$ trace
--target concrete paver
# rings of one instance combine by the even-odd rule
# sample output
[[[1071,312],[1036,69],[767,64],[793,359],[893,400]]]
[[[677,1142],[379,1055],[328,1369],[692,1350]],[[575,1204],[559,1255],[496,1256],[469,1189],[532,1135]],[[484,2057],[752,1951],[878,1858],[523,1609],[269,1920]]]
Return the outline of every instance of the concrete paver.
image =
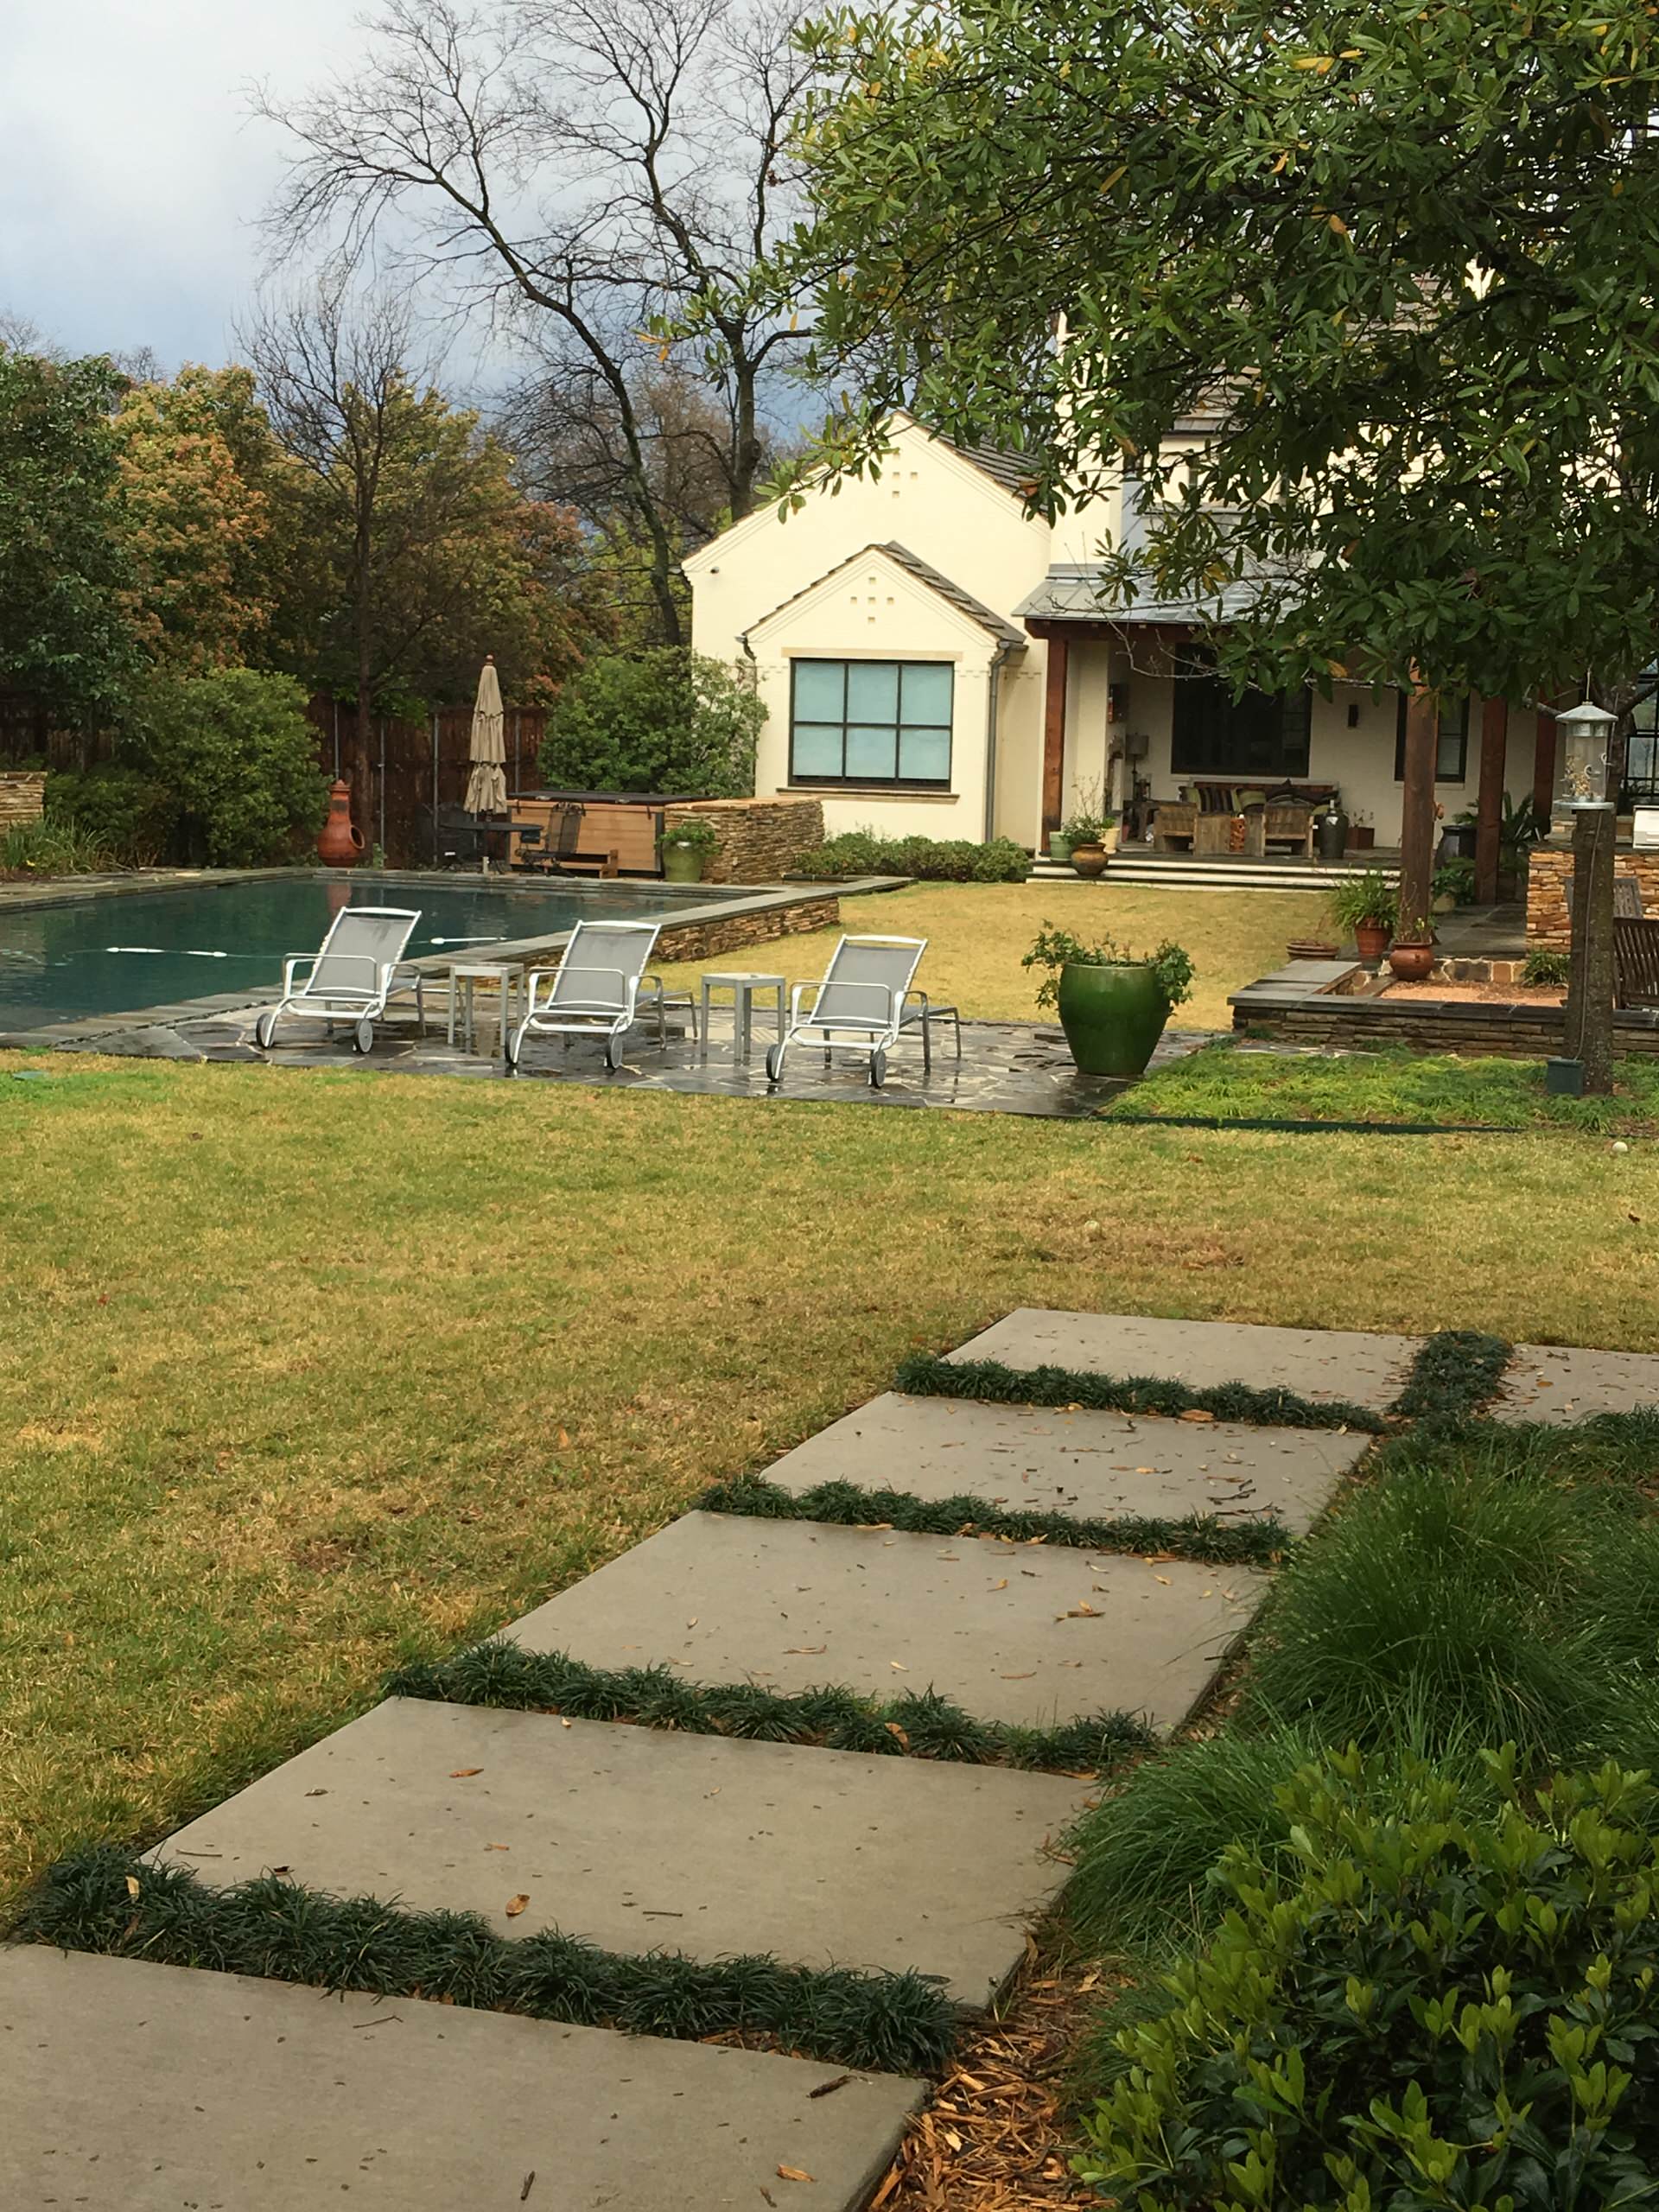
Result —
[[[207,1972],[23,1946],[0,1950],[0,2202],[10,2212],[73,2206],[86,2212],[309,2211],[341,2202],[397,2212],[742,2212],[797,2192],[817,2212],[856,2212],[887,2164],[921,2085],[897,2077],[856,2075],[815,2099],[846,2069],[715,2046],[640,2038],[408,1999],[385,2002]],[[780,2178],[780,2166],[812,2177],[812,2187]]]
[[[956,1361],[994,1360],[1018,1369],[1049,1363],[1080,1370],[1180,1380],[1195,1388],[1238,1381],[1259,1389],[1280,1385],[1309,1399],[1344,1399],[1385,1411],[1403,1386],[1421,1339],[1391,1334],[1287,1328],[1020,1308],[948,1356]]]
[[[1500,1421],[1541,1421],[1560,1425],[1580,1421],[1599,1413],[1629,1411],[1645,1407],[1659,1408],[1659,1356],[1574,1347],[1523,1344],[1516,1345],[1500,1396],[1491,1410]]]
[[[926,1973],[963,2005],[986,2004],[1024,1957],[1023,1921],[1049,1903],[1070,1870],[1044,1852],[1090,1792],[1075,1780],[999,1770],[687,1735],[527,1713],[393,1699],[318,1744],[174,1835],[156,1854],[226,1886],[282,1866],[297,1880],[337,1895],[372,1894],[418,1909],[474,1910],[501,1936],[523,1936],[550,1926],[621,1953],[671,1949],[708,1959],[770,1952],[793,1964]]]
[[[706,1685],[751,1680],[785,1691],[832,1683],[883,1698],[932,1688],[980,1719],[1041,1725],[1110,1708],[1144,1713],[1155,1728],[1172,1729],[1192,1710],[1265,1592],[1268,1577],[1257,1571],[966,1538],[949,1539],[694,1512],[674,1523],[517,1623],[508,1632],[532,1649],[558,1649],[607,1668],[664,1662]]]
[[[899,1489],[930,1501],[964,1494],[1014,1510],[1050,1512],[1080,1520],[1206,1514],[1233,1521],[1275,1514],[1293,1532],[1305,1533],[1370,1443],[1368,1434],[1210,1423],[887,1394],[820,1432],[766,1471],[768,1480],[797,1495],[828,1480]]]

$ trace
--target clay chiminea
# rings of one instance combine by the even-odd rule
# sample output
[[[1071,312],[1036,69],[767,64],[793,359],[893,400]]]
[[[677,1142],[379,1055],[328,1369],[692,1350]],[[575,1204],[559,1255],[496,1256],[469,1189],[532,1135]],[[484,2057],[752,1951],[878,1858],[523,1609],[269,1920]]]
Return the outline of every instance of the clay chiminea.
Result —
[[[350,785],[341,779],[331,785],[328,816],[316,842],[319,858],[327,865],[350,867],[361,858],[365,840],[350,818]]]

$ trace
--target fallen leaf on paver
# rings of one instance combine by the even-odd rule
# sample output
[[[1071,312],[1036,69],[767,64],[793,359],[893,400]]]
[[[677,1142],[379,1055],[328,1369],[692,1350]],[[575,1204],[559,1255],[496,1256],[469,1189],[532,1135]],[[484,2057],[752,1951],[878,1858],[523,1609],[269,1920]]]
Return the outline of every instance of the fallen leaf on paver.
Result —
[[[468,1778],[481,1773],[483,1770],[478,1767],[451,1770],[450,1778]]]
[[[304,1793],[307,1798],[315,1798],[328,1794],[327,1788],[320,1788],[308,1790]]]
[[[519,1916],[526,1909],[530,1901],[528,1894],[519,1893],[509,1900],[505,1908],[505,1916],[509,1917]]]
[[[1035,1675],[1035,1669],[1025,1673],[1003,1675],[999,1678],[1005,1681],[1016,1681],[1030,1679],[1033,1679]]]
[[[816,1656],[827,1651],[827,1646],[817,1646],[814,1647],[786,1647],[784,1656]]]
[[[792,2182],[811,2183],[816,2178],[803,2170],[780,2163],[776,2170],[779,2177]]]
[[[1160,1575],[1154,1579],[1166,1586],[1171,1586],[1171,1578]]]
[[[685,1623],[688,1629],[692,1628],[698,1624],[699,1617],[693,1617]]]
[[[890,1668],[897,1671],[909,1671],[908,1667],[896,1661],[889,1661]]]
[[[1178,1416],[1180,1421],[1194,1423],[1212,1423],[1216,1416],[1208,1411],[1197,1408],[1189,1408]]]
[[[486,1845],[483,1848],[487,1851],[499,1852],[505,1852],[509,1850],[510,1847],[493,1843]]]
[[[990,1586],[992,1591],[999,1591],[1006,1589],[1008,1586],[1008,1579],[1005,1577]]]
[[[818,2100],[829,2095],[853,2081],[854,2077],[850,2073],[844,2073],[809,2091],[809,2100]]]
[[[911,1740],[907,1733],[899,1724],[891,1721],[885,1724],[887,1731],[906,1750],[909,1749]]]
[[[1102,1617],[1099,1612],[1085,1601],[1055,1618],[1059,1619],[1083,1618],[1097,1618]]]

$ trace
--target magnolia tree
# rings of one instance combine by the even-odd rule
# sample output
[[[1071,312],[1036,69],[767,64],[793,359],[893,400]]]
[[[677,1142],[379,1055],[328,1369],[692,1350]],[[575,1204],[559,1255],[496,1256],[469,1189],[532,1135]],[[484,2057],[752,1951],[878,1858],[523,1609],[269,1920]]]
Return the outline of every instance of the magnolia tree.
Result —
[[[817,218],[797,235],[783,281],[817,294],[824,365],[843,364],[859,393],[830,429],[833,457],[858,467],[880,453],[881,416],[900,402],[955,437],[1027,448],[1041,508],[1054,513],[1126,465],[1147,489],[1146,543],[1102,547],[1107,603],[1144,591],[1213,600],[1226,583],[1252,585],[1255,606],[1214,639],[1224,671],[1268,690],[1357,674],[1378,683],[1515,699],[1591,683],[1617,708],[1654,653],[1659,573],[1659,18],[1645,0],[1474,0],[1426,10],[1414,0],[1305,7],[1259,0],[961,0],[961,5],[842,11],[810,34],[840,87],[810,115],[805,156]]]

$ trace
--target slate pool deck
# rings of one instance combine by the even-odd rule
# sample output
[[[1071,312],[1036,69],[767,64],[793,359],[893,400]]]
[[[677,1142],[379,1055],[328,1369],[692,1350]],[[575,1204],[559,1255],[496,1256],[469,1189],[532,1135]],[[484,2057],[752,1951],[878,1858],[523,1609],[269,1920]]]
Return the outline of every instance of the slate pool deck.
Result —
[[[764,2205],[862,2212],[927,2085],[768,2053],[642,2037],[400,1999],[377,2001],[134,1960],[0,1949],[0,2206],[169,2212],[188,2206],[301,2212],[341,2199],[397,2212],[529,2205],[531,2212],[721,2212]],[[766,1949],[788,1963],[923,1972],[969,2016],[1004,1987],[1067,1873],[1064,1840],[1087,1779],[564,1719],[557,1714],[389,1699],[179,1831],[156,1852],[216,1886],[270,1870],[323,1891],[475,1912],[504,1937],[558,1928],[623,1955],[677,1950],[702,1961]],[[691,1682],[944,1692],[979,1719],[1039,1724],[1124,1709],[1167,1732],[1202,1705],[1271,1580],[1266,1572],[1069,1547],[691,1512],[504,1630],[524,1645],[616,1668],[659,1663]],[[1366,1436],[886,1395],[829,1427],[767,1471],[785,1491],[833,1478],[1104,1517],[1210,1510],[1234,1522],[1269,1511],[1305,1530],[1358,1469]],[[1022,1310],[987,1329],[957,1356],[1287,1387],[1386,1410],[1404,1381],[1418,1338]],[[1659,1401],[1659,1357],[1520,1346],[1507,1378],[1499,1417],[1559,1419]]]

